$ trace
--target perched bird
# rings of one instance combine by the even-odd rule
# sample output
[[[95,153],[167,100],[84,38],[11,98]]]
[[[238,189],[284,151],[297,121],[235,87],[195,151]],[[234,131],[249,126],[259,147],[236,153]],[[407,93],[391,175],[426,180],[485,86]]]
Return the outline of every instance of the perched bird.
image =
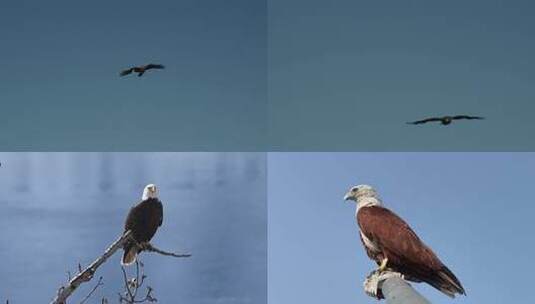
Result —
[[[138,75],[139,77],[143,75],[147,70],[154,69],[162,69],[166,68],[162,65],[160,64],[151,64],[153,63],[145,65],[133,67],[122,71],[119,76],[123,76],[131,74],[133,72],[138,73]]]
[[[416,282],[426,282],[443,293],[453,298],[457,294],[466,294],[460,282],[450,269],[444,265],[431,249],[425,245],[404,220],[388,209],[384,207],[382,202],[377,193],[370,185],[359,185],[351,188],[343,199],[357,202],[356,218],[360,231],[360,237],[368,256],[379,265],[378,271],[390,270],[403,274],[405,279]]]
[[[453,120],[459,120],[463,119],[470,120],[481,120],[485,118],[483,117],[476,116],[462,115],[458,115],[454,116],[450,116],[438,117],[429,118],[412,122],[407,122],[407,124],[414,124],[412,125],[424,124],[430,122],[435,122],[435,121],[439,122],[443,125],[447,125],[451,124]]]
[[[158,190],[154,184],[149,184],[144,189],[141,202],[131,208],[126,219],[124,230],[124,234],[130,229],[133,240],[126,242],[123,247],[124,253],[121,263],[123,265],[130,265],[136,261],[137,254],[143,249],[139,246],[149,242],[155,234],[157,230],[161,225],[163,220],[163,207],[161,202],[158,198]]]

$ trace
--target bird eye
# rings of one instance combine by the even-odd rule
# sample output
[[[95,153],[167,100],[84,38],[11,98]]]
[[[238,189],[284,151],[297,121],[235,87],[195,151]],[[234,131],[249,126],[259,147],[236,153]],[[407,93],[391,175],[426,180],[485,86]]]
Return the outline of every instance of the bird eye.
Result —
[[[351,189],[351,192],[357,192],[358,188],[356,187],[355,187]]]

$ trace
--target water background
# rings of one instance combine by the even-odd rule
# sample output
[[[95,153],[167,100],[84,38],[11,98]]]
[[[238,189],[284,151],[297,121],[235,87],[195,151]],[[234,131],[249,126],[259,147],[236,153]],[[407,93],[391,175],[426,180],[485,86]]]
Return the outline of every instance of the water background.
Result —
[[[0,302],[9,299],[11,303],[47,303],[53,298],[59,286],[67,281],[67,271],[76,272],[78,263],[86,266],[102,253],[122,232],[124,220],[129,208],[141,198],[143,187],[149,183],[157,183],[164,208],[164,220],[152,243],[164,250],[192,252],[193,258],[179,259],[147,253],[142,254],[148,284],[154,288],[154,296],[162,303],[266,303],[266,191],[265,154],[261,153],[1,153],[0,158],[0,261]],[[122,277],[119,252],[99,269],[96,276],[103,276],[104,285],[98,290],[90,303],[98,303],[103,295],[113,303],[117,302],[117,293],[122,290]],[[78,303],[96,283],[96,279],[75,292],[70,303]]]

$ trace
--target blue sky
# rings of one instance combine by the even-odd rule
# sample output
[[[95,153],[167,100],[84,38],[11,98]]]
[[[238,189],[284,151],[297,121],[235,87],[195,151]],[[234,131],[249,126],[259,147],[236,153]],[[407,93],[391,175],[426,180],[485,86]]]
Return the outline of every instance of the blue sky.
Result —
[[[534,142],[525,140],[535,132],[533,79],[535,44],[534,2],[528,1],[447,1],[438,3],[426,1],[373,1],[269,0],[269,83],[270,139],[275,150],[308,151],[526,151],[534,150]],[[436,115],[457,114],[457,112],[488,117],[487,121],[463,122],[444,128],[438,125],[408,126],[405,122]]]
[[[363,183],[373,185],[379,192],[386,206],[404,218],[424,241],[436,252],[441,260],[459,277],[469,296],[452,300],[424,284],[415,284],[416,288],[433,303],[508,303],[513,299],[525,303],[535,302],[535,298],[529,292],[532,266],[529,262],[535,254],[532,234],[534,230],[533,181],[535,177],[535,153],[495,153],[270,153],[268,157],[268,262],[268,294],[270,303],[378,303],[364,295],[362,284],[365,277],[375,266],[367,257],[360,242],[354,216],[355,204],[343,201],[343,197],[350,186]]]
[[[167,150],[193,151],[250,150],[265,143],[266,108],[266,1],[235,0],[225,1],[212,0],[148,1],[103,1],[75,2],[63,0],[42,2],[25,0],[0,2],[0,35],[2,42],[0,65],[2,71],[0,75],[2,108],[0,112],[0,141],[5,150],[100,151],[158,151]],[[138,80],[137,76],[121,78],[117,75],[123,68],[151,62],[166,64],[166,70],[148,73]]]

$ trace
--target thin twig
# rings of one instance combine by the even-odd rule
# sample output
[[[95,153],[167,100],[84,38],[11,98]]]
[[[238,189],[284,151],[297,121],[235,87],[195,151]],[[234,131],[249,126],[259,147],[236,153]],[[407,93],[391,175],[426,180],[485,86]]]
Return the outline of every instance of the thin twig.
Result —
[[[140,286],[139,283],[139,271],[140,267],[139,266],[139,262],[137,258],[136,260],[136,277],[134,283],[135,285],[134,296],[133,298],[134,300],[137,295],[137,293]]]
[[[153,288],[147,285],[147,293],[143,299],[137,299],[137,295],[139,290],[143,285],[145,281],[146,275],[144,274],[144,270],[143,263],[139,261],[136,261],[136,277],[129,280],[127,276],[126,272],[123,266],[123,277],[125,284],[125,289],[124,296],[119,292],[119,302],[122,303],[132,304],[139,303],[151,302],[155,302],[158,300],[152,296]]]
[[[130,288],[129,280],[128,279],[124,266],[121,266],[122,272],[123,272],[123,276],[125,283],[125,285],[127,292],[131,299],[135,298],[134,297]]]
[[[131,231],[128,231],[124,234],[107,248],[103,255],[98,258],[85,269],[78,274],[65,286],[60,287],[55,298],[50,304],[65,304],[67,299],[82,283],[90,281],[93,277],[98,267],[101,265],[119,249],[122,248],[124,243],[129,239],[131,235]]]
[[[155,247],[151,244],[150,243],[146,243],[142,245],[142,251],[145,251],[158,253],[162,255],[169,256],[177,257],[178,258],[186,257],[190,257],[193,256],[189,253],[175,253],[169,252],[159,249]]]
[[[96,285],[94,287],[89,293],[80,303],[81,304],[85,303],[97,289],[100,286],[104,284],[102,283],[103,277],[101,276],[98,281]]]
[[[79,266],[79,273],[74,278],[70,279],[68,284],[59,288],[56,297],[50,304],[66,304],[67,299],[82,283],[91,281],[97,269],[104,263],[118,250],[128,241],[136,241],[131,237],[132,233],[130,230],[126,232],[106,249],[103,255],[98,258],[86,268],[82,270],[80,263]],[[162,250],[155,247],[149,243],[144,244],[139,246],[142,251],[146,251],[158,253],[162,255],[180,258],[185,257],[190,257],[192,254],[186,253],[178,254]],[[150,289],[145,299],[149,301],[154,301],[155,299],[151,295],[152,288]],[[123,273],[126,278],[126,273],[123,267]],[[135,282],[138,284],[139,277]]]

